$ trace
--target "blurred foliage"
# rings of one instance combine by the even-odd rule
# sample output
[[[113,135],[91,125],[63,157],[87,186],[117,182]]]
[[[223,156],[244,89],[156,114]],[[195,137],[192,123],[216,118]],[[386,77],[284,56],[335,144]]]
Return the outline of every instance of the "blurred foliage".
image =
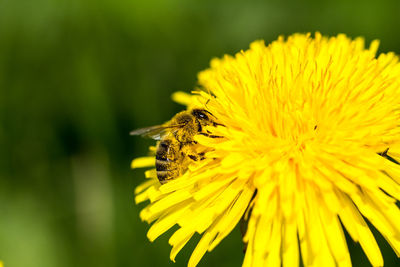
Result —
[[[134,204],[133,190],[143,179],[143,172],[129,169],[131,159],[144,154],[152,141],[129,137],[128,132],[135,128],[158,124],[167,120],[182,108],[170,100],[171,93],[177,90],[189,91],[196,86],[196,73],[207,67],[211,57],[232,54],[246,48],[254,39],[264,39],[268,43],[281,34],[320,31],[327,36],[343,32],[352,37],[365,36],[368,42],[376,38],[381,40],[381,51],[400,51],[399,19],[400,1],[305,1],[301,2],[279,1],[195,1],[173,0],[160,1],[104,0],[0,0],[0,257],[7,267],[22,266],[185,266],[195,242],[191,242],[178,256],[176,265],[170,262],[168,239],[171,231],[152,244],[146,238],[147,225],[139,220],[140,207]],[[235,230],[215,251],[206,255],[199,266],[240,266],[243,258],[239,231]],[[380,235],[375,232],[381,246],[387,266],[394,266],[400,262]],[[354,266],[368,266],[367,260],[357,244],[349,240]]]

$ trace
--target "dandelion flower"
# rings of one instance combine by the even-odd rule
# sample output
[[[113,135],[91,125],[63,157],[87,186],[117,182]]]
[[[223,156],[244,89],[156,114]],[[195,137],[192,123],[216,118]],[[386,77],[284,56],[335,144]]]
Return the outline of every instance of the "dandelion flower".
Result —
[[[342,34],[329,38],[316,33],[313,38],[308,34],[294,34],[286,39],[282,37],[267,46],[261,41],[252,42],[249,50],[211,61],[211,67],[198,75],[199,89],[190,94],[177,93],[172,97],[189,108],[200,107],[212,113],[223,126],[207,127],[208,131],[224,138],[211,138],[197,134],[195,140],[206,152],[203,160],[191,162],[182,176],[162,185],[158,182],[154,168],[145,172],[148,181],[136,188],[136,202],[151,201],[140,213],[142,220],[153,223],[146,236],[152,241],[176,224],[180,227],[168,240],[172,247],[170,258],[174,261],[176,255],[196,232],[202,236],[188,262],[188,266],[195,266],[207,251],[213,250],[242,219],[248,224],[242,241],[247,244],[243,266],[299,266],[300,255],[305,266],[352,266],[343,228],[347,231],[353,240],[358,242],[373,266],[384,265],[380,250],[368,225],[368,221],[380,232],[396,253],[400,257],[400,211],[396,204],[400,197],[400,66],[397,55],[391,53],[376,55],[379,41],[373,41],[367,49],[362,38],[351,39]],[[154,167],[154,156],[135,159],[131,167]]]

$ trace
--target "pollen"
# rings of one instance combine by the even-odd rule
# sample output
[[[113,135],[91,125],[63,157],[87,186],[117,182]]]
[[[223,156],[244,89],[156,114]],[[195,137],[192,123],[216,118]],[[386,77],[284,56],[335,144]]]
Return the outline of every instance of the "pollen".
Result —
[[[266,46],[263,41],[254,41],[248,50],[212,60],[209,68],[198,74],[199,88],[190,94],[176,92],[172,98],[190,109],[197,107],[207,110],[218,120],[218,125],[205,127],[207,131],[220,138],[198,135],[194,138],[200,150],[205,151],[203,159],[190,162],[186,171],[180,176],[162,185],[158,182],[154,166],[154,156],[135,159],[131,167],[150,167],[145,173],[147,180],[135,190],[136,202],[149,202],[140,214],[141,219],[152,224],[146,236],[152,241],[175,225],[180,226],[168,241],[172,247],[170,257],[172,261],[194,234],[200,234],[201,238],[189,259],[188,266],[196,266],[206,252],[212,251],[242,220],[247,226],[242,242],[246,244],[243,266],[300,266],[300,256],[304,266],[352,266],[344,233],[345,229],[354,241],[359,243],[373,266],[384,266],[383,258],[368,223],[378,230],[398,256],[400,256],[400,210],[396,204],[400,198],[400,67],[397,56],[392,52],[376,55],[379,41],[373,41],[367,48],[362,38],[351,39],[342,34],[332,37],[323,37],[319,32],[312,36],[308,34],[295,34],[286,38],[282,37]]]

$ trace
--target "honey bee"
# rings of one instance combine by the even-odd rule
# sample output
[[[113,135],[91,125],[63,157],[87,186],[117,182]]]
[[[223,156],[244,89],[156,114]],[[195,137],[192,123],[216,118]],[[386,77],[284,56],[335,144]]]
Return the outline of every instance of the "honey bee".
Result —
[[[183,111],[177,114],[168,122],[164,124],[140,129],[132,131],[129,135],[139,135],[149,137],[159,141],[156,151],[155,162],[157,177],[161,184],[163,184],[173,179],[182,175],[186,170],[190,160],[195,161],[204,159],[204,153],[197,153],[194,147],[197,142],[194,140],[194,136],[198,134],[213,138],[221,138],[222,136],[213,135],[208,131],[203,130],[205,126],[212,126],[223,125],[216,122],[215,117],[208,111],[204,109],[200,109],[196,108],[188,111]]]

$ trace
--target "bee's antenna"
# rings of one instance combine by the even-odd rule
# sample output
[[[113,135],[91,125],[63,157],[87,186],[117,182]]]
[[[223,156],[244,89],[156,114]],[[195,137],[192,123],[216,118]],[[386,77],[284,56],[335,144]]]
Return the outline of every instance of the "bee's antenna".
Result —
[[[207,91],[209,95],[209,97],[205,104],[204,104],[206,108],[204,111],[205,111],[215,118],[218,119],[214,116],[216,115],[214,115],[209,111],[208,110],[207,104],[208,104],[213,96],[211,93],[212,92],[208,89],[210,88],[207,88]],[[218,125],[226,127],[225,126],[225,125],[215,122],[213,122],[213,125],[216,126]]]
[[[207,88],[207,91],[209,95],[209,99],[211,99],[212,95],[210,90],[211,89]]]
[[[217,119],[215,115],[213,115],[210,111],[206,110],[203,110],[212,116],[216,119]],[[221,126],[225,127],[225,125],[215,122],[213,122],[213,125],[216,126],[218,125]]]
[[[209,103],[211,99],[209,98],[204,105],[205,105],[206,109],[204,111],[208,113],[214,117],[215,119],[216,117],[209,111],[208,110],[207,104]]]
[[[207,105],[211,99],[212,97],[213,99],[213,96],[209,88],[207,88],[207,92],[209,96],[209,97],[206,103],[205,104],[205,105],[207,109]]]
[[[206,101],[205,105],[206,109],[208,109],[207,104],[209,103],[210,99],[210,98]]]

